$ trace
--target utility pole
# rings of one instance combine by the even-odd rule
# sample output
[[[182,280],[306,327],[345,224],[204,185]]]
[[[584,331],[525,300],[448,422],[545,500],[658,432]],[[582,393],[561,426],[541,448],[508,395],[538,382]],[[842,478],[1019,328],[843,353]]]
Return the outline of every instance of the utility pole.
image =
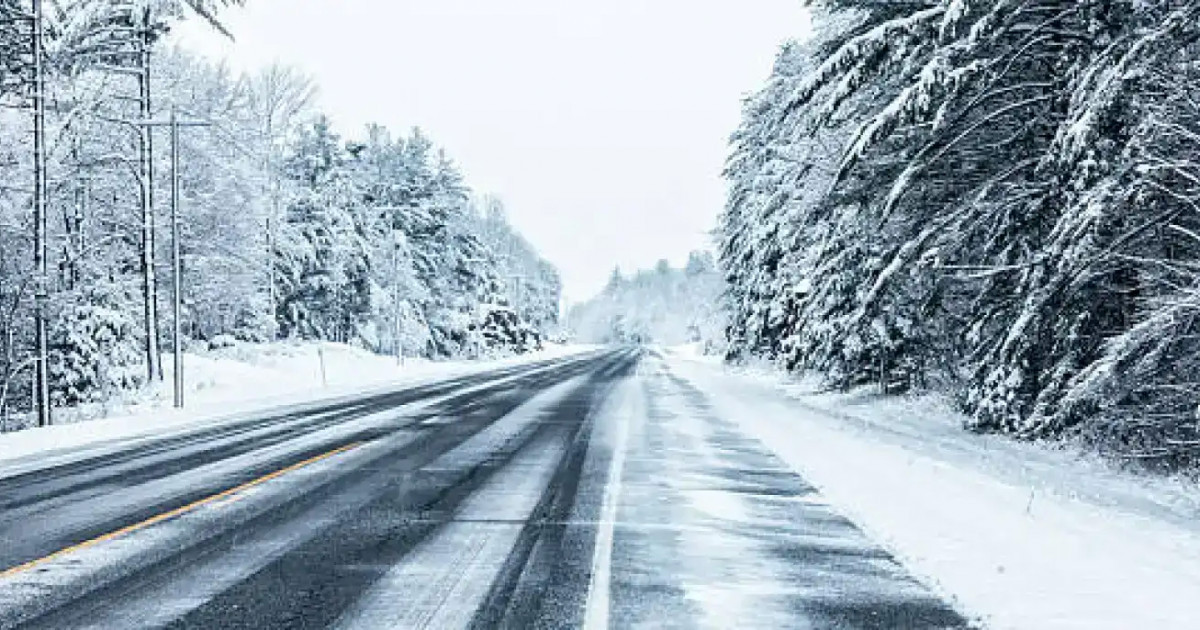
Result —
[[[394,248],[393,255],[393,302],[395,351],[397,365],[403,365],[403,346],[401,332],[402,323],[401,318],[401,313],[398,269],[399,249],[399,244]]]
[[[47,161],[45,141],[45,113],[44,24],[42,0],[33,0],[33,43],[32,47],[34,71],[33,107],[34,111],[34,200],[35,246],[34,258],[36,279],[35,296],[35,340],[36,346],[35,393],[37,421],[39,426],[47,426],[51,423],[49,394],[47,313],[48,307],[48,234],[47,211]]]
[[[400,264],[401,254],[408,252],[408,242],[405,233],[393,225],[392,230],[392,289],[393,323],[394,346],[393,351],[398,365],[403,365],[404,361],[402,335],[403,329],[401,307],[401,293],[399,284],[400,278]],[[390,206],[380,206],[373,209],[379,212],[403,212],[405,208]]]
[[[392,284],[394,323],[395,353],[398,366],[404,364],[402,332],[402,326],[401,299],[399,282],[400,278],[399,265],[401,252],[407,242],[404,233],[398,230],[393,230],[393,237],[394,243],[392,261],[393,271]]]
[[[184,371],[182,351],[182,292],[181,236],[180,231],[181,222],[180,209],[181,198],[180,185],[179,131],[181,127],[203,127],[212,126],[211,122],[196,120],[180,120],[176,109],[173,105],[167,121],[145,119],[137,124],[147,130],[164,125],[170,129],[171,187],[172,280],[173,294],[173,351],[174,373],[173,378],[174,406],[181,409],[184,405]]]
[[[179,124],[176,108],[172,107],[170,117],[171,162],[172,166],[171,196],[172,246],[173,303],[173,359],[174,408],[182,408],[184,404],[181,312],[182,308],[179,204],[180,198],[179,147]]]
[[[512,275],[515,285],[514,308],[518,315],[522,315],[522,310],[524,306],[524,276],[517,274]]]
[[[275,269],[274,269],[278,207],[279,188],[274,169],[274,124],[272,111],[268,117],[266,136],[265,168],[266,178],[264,186],[268,202],[265,225],[267,282],[268,294],[268,316],[271,323],[270,335],[273,341],[278,337],[277,322],[277,295]]]

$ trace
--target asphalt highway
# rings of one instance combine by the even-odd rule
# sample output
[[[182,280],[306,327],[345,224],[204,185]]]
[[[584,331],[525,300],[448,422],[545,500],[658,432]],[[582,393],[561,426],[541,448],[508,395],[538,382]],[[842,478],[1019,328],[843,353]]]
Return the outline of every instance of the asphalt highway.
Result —
[[[645,349],[621,348],[536,363],[404,389],[216,423],[62,459],[26,463],[14,472],[0,469],[0,628],[624,628],[628,627],[967,628],[961,616],[906,574],[894,560],[821,500],[815,490],[705,405],[704,394],[662,370]]]

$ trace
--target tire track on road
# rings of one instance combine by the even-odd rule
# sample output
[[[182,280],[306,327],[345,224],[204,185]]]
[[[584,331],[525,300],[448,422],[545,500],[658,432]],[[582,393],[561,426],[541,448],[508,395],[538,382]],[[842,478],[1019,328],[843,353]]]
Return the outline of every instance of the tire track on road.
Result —
[[[408,445],[390,455],[396,465],[416,467],[473,435],[521,403],[532,391],[573,374],[589,369],[588,361],[579,361],[557,371],[541,371],[508,383],[452,397],[430,407],[430,416],[464,415],[457,423],[413,428],[420,435]],[[196,538],[167,553],[152,553],[138,561],[138,566],[121,571],[103,583],[67,589],[47,598],[31,610],[20,611],[6,610],[0,604],[0,626],[7,626],[19,619],[41,615],[79,598],[89,599],[93,608],[101,602],[128,595],[155,581],[145,582],[146,575],[169,576],[173,570],[219,551],[232,549],[243,535],[240,531],[216,527],[211,531],[198,532]],[[364,476],[388,467],[382,455],[358,469],[334,476],[302,496],[293,497],[240,525],[244,527],[265,527],[269,524],[282,522],[320,504],[322,497],[347,490]],[[51,614],[43,619],[44,627],[59,627],[74,619],[87,619],[88,602],[59,609],[60,615]],[[351,435],[346,438],[352,441],[361,440],[364,435]],[[75,611],[84,611],[79,617]]]
[[[237,485],[293,463],[351,443],[375,440],[404,426],[396,423],[362,430],[300,446],[286,453],[267,457],[230,475],[192,487],[188,491],[150,499],[136,509],[107,518],[100,512],[86,522],[71,524],[66,532],[56,520],[56,510],[70,509],[73,496],[86,501],[98,498],[88,490],[101,489],[107,493],[136,492],[139,486],[257,451],[264,450],[404,405],[409,405],[463,388],[483,387],[471,393],[482,397],[516,387],[534,387],[549,378],[540,366],[527,375],[482,376],[433,387],[414,394],[405,392],[368,402],[349,405],[350,410],[334,412],[318,411],[315,419],[274,433],[251,437],[236,445],[223,445],[197,453],[186,450],[178,457],[165,463],[151,463],[131,471],[121,467],[129,461],[119,456],[112,469],[91,477],[84,477],[81,482],[38,497],[14,501],[24,507],[6,508],[0,517],[0,538],[7,543],[0,551],[0,570],[17,565],[118,529],[203,498],[226,487]],[[443,406],[440,414],[465,414],[472,401],[466,400],[459,407]],[[464,396],[451,394],[445,405],[453,405]],[[569,364],[563,370],[579,370],[581,366]],[[31,527],[31,523],[45,523],[45,526]]]
[[[335,528],[331,528],[291,550],[234,587],[227,590],[169,626],[173,628],[258,628],[263,627],[322,628],[334,623],[378,581],[426,539],[449,523],[460,504],[528,445],[550,432],[563,430],[555,422],[579,425],[578,407],[590,404],[596,374],[606,368],[602,367],[588,376],[588,381],[565,398],[546,408],[541,418],[500,449],[469,463],[466,469],[437,469],[437,458],[429,458],[404,475],[401,489],[380,497]],[[440,448],[439,458],[451,451]],[[603,366],[620,359],[606,359]]]

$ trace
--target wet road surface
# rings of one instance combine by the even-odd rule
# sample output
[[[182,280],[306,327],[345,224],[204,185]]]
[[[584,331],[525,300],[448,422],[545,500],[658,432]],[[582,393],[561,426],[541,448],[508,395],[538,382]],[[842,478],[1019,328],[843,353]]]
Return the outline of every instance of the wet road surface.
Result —
[[[664,363],[640,349],[617,349],[464,377],[400,391],[223,423],[40,467],[35,462],[8,476],[0,468],[0,628],[963,628],[967,622],[915,580],[764,447],[712,412],[703,393],[669,373]]]

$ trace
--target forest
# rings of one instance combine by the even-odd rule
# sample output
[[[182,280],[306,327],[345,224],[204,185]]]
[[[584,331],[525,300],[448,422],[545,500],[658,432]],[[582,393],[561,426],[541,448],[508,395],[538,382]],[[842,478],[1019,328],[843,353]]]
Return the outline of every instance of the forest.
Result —
[[[767,85],[747,100],[726,171],[731,190],[718,232],[720,262],[728,284],[730,360],[762,357],[792,371],[818,373],[834,389],[876,384],[886,393],[929,388],[952,396],[974,429],[1032,439],[1072,439],[1132,462],[1169,467],[1197,463],[1200,450],[1200,29],[1200,2],[1193,0],[826,0],[812,2],[816,34],[782,49]]]
[[[531,351],[558,322],[559,274],[508,224],[501,201],[474,193],[453,161],[417,128],[400,134],[376,125],[344,137],[316,107],[317,85],[298,71],[281,65],[243,74],[171,46],[171,27],[187,15],[223,32],[219,10],[229,3],[216,0],[0,0],[0,416],[99,400],[163,377],[162,351],[172,346],[176,329],[184,346],[293,339],[338,341],[397,355],[449,358]],[[172,279],[173,247],[179,247],[179,286]],[[177,139],[178,172],[172,168],[172,135]],[[181,306],[178,323],[171,308],[177,290]]]
[[[698,344],[701,351],[710,354],[720,354],[724,349],[724,316],[721,300],[724,284],[711,252],[698,251],[690,254],[683,268],[673,268],[667,260],[660,260],[653,269],[640,270],[628,275],[616,268],[602,292],[589,301],[572,306],[567,315],[567,327],[573,338],[586,343],[651,344],[670,346],[685,344]]]

